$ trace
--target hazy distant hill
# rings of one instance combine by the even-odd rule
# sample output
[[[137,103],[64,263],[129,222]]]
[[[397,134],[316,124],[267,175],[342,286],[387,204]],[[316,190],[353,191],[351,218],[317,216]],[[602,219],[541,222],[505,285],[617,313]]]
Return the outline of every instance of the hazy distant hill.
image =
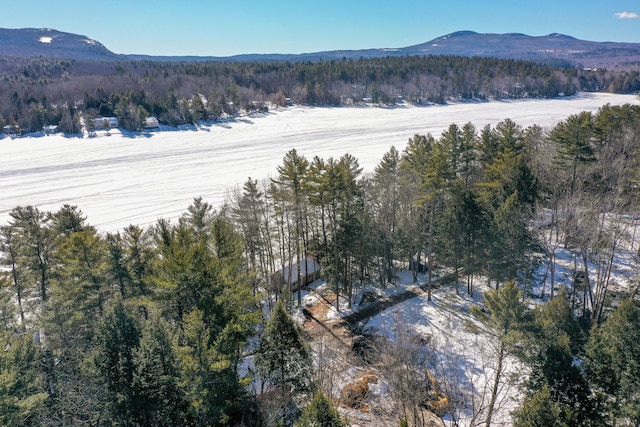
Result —
[[[529,60],[546,62],[551,64],[563,62],[585,67],[609,67],[617,65],[628,65],[640,63],[640,43],[597,42],[580,40],[570,36],[556,33],[544,36],[534,37],[519,33],[499,34],[481,34],[469,31],[461,31],[440,37],[425,43],[400,49],[401,53],[415,55],[433,55],[442,54],[464,56],[478,56]]]
[[[0,29],[0,55],[9,56],[36,57],[40,56],[95,61],[110,61],[124,59],[120,56],[110,51],[99,42],[82,35],[67,33],[51,29],[40,29],[26,28],[24,29]]]
[[[421,44],[400,48],[388,48],[357,50],[342,50],[297,54],[248,54],[222,58],[218,57],[154,57],[138,55],[129,55],[130,58],[160,60],[215,60],[258,61],[282,60],[297,61],[320,60],[347,58],[369,58],[390,56],[437,55],[474,56],[529,60],[559,66],[592,67],[590,68],[640,65],[640,43],[597,42],[580,40],[570,36],[556,33],[539,37],[535,37],[517,33],[501,34],[482,34],[469,31],[460,31],[443,36]]]
[[[434,55],[478,56],[528,60],[546,63],[552,65],[586,67],[606,67],[640,65],[640,43],[597,42],[580,40],[566,35],[556,33],[545,36],[535,37],[517,33],[503,34],[482,34],[469,31],[462,31],[449,34],[418,45],[399,48],[388,48],[357,50],[342,50],[297,54],[246,54],[227,57],[197,56],[171,56],[119,55],[110,51],[100,43],[85,36],[71,34],[49,29],[0,29],[0,55],[25,56],[47,56],[96,61],[113,60],[200,61],[308,61],[347,58],[371,58],[389,56]]]

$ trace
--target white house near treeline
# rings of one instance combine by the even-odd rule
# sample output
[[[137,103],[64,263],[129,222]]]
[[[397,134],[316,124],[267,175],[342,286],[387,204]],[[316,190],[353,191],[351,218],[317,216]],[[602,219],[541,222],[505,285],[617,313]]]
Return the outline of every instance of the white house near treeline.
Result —
[[[145,123],[144,127],[147,129],[151,129],[158,128],[160,125],[158,119],[155,117],[152,116],[145,119]]]
[[[60,127],[57,125],[47,125],[42,127],[45,134],[49,135],[50,134],[54,134],[60,132]]]
[[[117,128],[118,126],[118,118],[116,117],[99,117],[101,118],[96,118],[92,119],[92,121],[93,125],[96,130],[106,128],[105,122],[107,124],[109,128]]]
[[[278,287],[285,285],[293,285],[292,290],[297,289],[298,282],[303,287],[311,283],[320,277],[321,267],[319,263],[312,256],[308,256],[301,260],[299,264],[295,263],[291,264],[276,272],[273,278],[274,284]],[[298,270],[300,273],[300,280],[298,280]]]

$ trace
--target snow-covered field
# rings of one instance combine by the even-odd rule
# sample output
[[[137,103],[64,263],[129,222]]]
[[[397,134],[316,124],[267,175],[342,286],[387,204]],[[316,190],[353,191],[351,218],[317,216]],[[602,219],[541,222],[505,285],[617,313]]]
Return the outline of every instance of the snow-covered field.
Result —
[[[65,137],[58,135],[0,139],[0,225],[8,222],[10,210],[19,205],[35,205],[41,209],[54,211],[64,204],[76,204],[101,231],[116,231],[130,224],[149,225],[161,217],[171,219],[183,213],[194,198],[199,196],[215,206],[223,202],[230,189],[242,184],[249,177],[261,179],[273,175],[286,152],[294,148],[307,157],[338,157],[348,152],[358,159],[365,172],[370,172],[392,144],[401,151],[415,133],[438,135],[452,123],[463,124],[470,121],[478,128],[509,118],[524,126],[535,124],[549,128],[570,115],[583,111],[595,111],[605,104],[640,103],[637,97],[630,95],[583,94],[569,99],[466,103],[445,106],[384,108],[289,108],[251,117],[242,117],[232,122],[213,124],[185,130],[161,130],[138,135],[113,131],[108,135],[101,131],[96,138]],[[408,300],[371,318],[367,326],[391,335],[401,326],[429,337],[438,362],[434,374],[450,380],[448,394],[464,402],[455,413],[459,425],[473,425],[480,420],[471,418],[488,402],[475,400],[474,395],[483,395],[491,381],[492,367],[492,339],[468,326],[475,323],[467,311],[486,289],[480,285],[475,296],[456,296],[448,286],[435,291],[431,303],[421,297]],[[494,420],[495,425],[509,425],[509,413],[517,404],[520,394],[514,386],[500,391],[499,410]],[[556,284],[566,281],[570,274],[573,262],[572,253],[559,251]],[[388,290],[387,295],[414,286],[406,274],[399,281],[399,286]],[[506,368],[509,374],[522,368],[514,359],[508,359]],[[623,283],[628,271],[615,269],[617,280]],[[331,312],[329,318],[350,313],[348,308],[343,313]],[[620,259],[619,265],[631,264],[629,260]],[[384,387],[379,386],[378,394],[385,395]],[[449,419],[448,425],[456,425]]]
[[[42,210],[56,211],[64,204],[77,205],[87,216],[89,222],[103,231],[116,231],[130,224],[145,226],[156,222],[158,218],[176,219],[191,203],[194,197],[200,197],[215,206],[223,202],[230,189],[242,184],[249,177],[262,179],[274,174],[285,153],[294,148],[309,159],[316,155],[324,158],[340,156],[348,152],[358,159],[365,172],[370,172],[392,144],[401,151],[415,133],[438,135],[452,123],[463,124],[470,121],[479,129],[488,124],[495,125],[507,117],[524,126],[535,124],[551,127],[568,116],[585,110],[595,111],[604,104],[639,103],[634,95],[582,94],[575,97],[553,100],[529,100],[455,104],[443,106],[383,108],[310,108],[296,107],[185,130],[165,130],[136,134],[125,134],[113,130],[109,136],[101,130],[95,138],[66,137],[58,135],[0,139],[0,224],[6,223],[13,208],[20,205],[33,205]]]

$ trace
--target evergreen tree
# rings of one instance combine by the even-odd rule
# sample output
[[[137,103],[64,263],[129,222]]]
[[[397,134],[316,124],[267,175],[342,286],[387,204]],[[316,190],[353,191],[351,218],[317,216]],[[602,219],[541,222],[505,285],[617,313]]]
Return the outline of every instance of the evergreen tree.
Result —
[[[379,279],[382,284],[393,281],[393,263],[396,258],[396,252],[398,225],[397,213],[399,206],[399,193],[400,189],[399,174],[400,159],[399,154],[395,147],[391,147],[374,170],[373,182],[375,193],[373,201],[375,231],[378,236],[376,246],[379,250],[378,257],[381,261],[379,265]]]
[[[39,359],[43,356],[33,341],[33,336],[30,332],[15,336],[5,331],[0,331],[0,344],[3,348],[0,352],[0,423],[4,426],[23,426],[36,425],[40,422],[39,415],[44,410],[48,395],[46,391],[44,380],[38,368]]]
[[[240,425],[244,422],[251,424],[256,422],[257,416],[256,405],[247,392],[243,383],[239,377],[231,357],[218,349],[215,336],[204,320],[204,313],[197,308],[185,314],[182,324],[182,333],[178,350],[181,368],[181,379],[180,383],[189,404],[189,416],[194,418],[197,426],[231,426]]]
[[[19,244],[17,232],[14,227],[10,225],[0,227],[0,262],[4,267],[8,269],[8,281],[11,285],[3,289],[11,289],[17,305],[21,325],[25,325],[25,304],[29,297],[30,288],[26,279],[27,274],[25,266],[19,256]]]
[[[349,424],[344,420],[342,418],[329,399],[321,392],[317,392],[310,403],[304,409],[300,418],[295,424],[296,427],[348,427]]]
[[[520,332],[525,329],[530,321],[528,312],[523,302],[521,293],[516,286],[514,281],[508,281],[502,289],[484,292],[486,313],[477,307],[473,307],[472,313],[489,327],[490,332],[494,334],[500,345],[496,355],[496,367],[494,371],[485,422],[486,427],[490,427],[494,414],[499,391],[504,380],[504,363],[508,354],[519,341]]]
[[[521,407],[516,410],[513,415],[514,419],[514,427],[565,427],[568,425],[561,421],[560,409],[558,403],[552,400],[548,387],[546,385],[526,398]]]
[[[471,280],[477,267],[474,265],[476,256],[476,247],[478,247],[484,225],[482,221],[482,208],[478,205],[472,192],[461,187],[460,181],[450,189],[448,199],[441,214],[437,216],[437,226],[440,231],[437,246],[442,258],[450,260],[456,272],[462,266],[466,272],[467,280],[467,291],[470,295],[472,291],[472,284]],[[454,278],[456,294],[459,294],[459,278],[456,274]]]
[[[24,327],[22,323],[18,323],[16,313],[16,302],[13,295],[13,291],[11,285],[11,281],[7,276],[0,274],[0,330],[5,331],[19,330],[20,327]]]
[[[507,150],[513,151],[517,154],[521,154],[523,149],[524,136],[522,127],[510,119],[505,119],[497,124],[494,131],[494,136],[498,142],[499,151],[503,152]]]
[[[295,264],[297,269],[296,276],[299,281],[302,276],[300,271],[301,265],[301,260],[306,257],[307,245],[306,223],[308,222],[305,207],[306,203],[305,182],[307,178],[309,163],[304,156],[300,156],[295,149],[291,149],[285,156],[283,160],[283,165],[277,167],[278,175],[277,183],[283,187],[284,192],[278,193],[284,195],[289,199],[288,202],[292,204],[294,226],[293,235],[289,239],[293,244],[293,250],[295,257]],[[302,284],[298,282],[296,286],[298,290],[298,306],[301,306],[301,300]],[[292,256],[288,258],[290,266],[292,263]]]
[[[478,149],[479,139],[476,128],[472,123],[468,122],[462,128],[460,152],[457,170],[458,177],[462,178],[465,188],[468,189],[472,184],[476,182],[478,178],[479,168]]]
[[[480,133],[479,142],[479,159],[482,165],[486,165],[491,163],[500,150],[500,146],[498,138],[495,134],[494,130],[488,124],[483,127]]]
[[[95,228],[91,226],[86,222],[87,218],[77,206],[65,204],[56,212],[51,217],[52,223],[52,227],[57,237],[61,235],[68,236],[76,232],[86,231],[96,232]]]
[[[129,309],[120,300],[105,317],[98,331],[96,338],[96,349],[95,362],[99,375],[104,381],[108,394],[108,399],[106,403],[113,417],[126,424],[130,421],[138,404],[133,382],[136,369],[135,358],[135,353],[140,344],[141,328],[138,321]]]
[[[426,244],[429,216],[425,210],[423,194],[425,183],[425,174],[433,148],[436,142],[432,135],[417,135],[409,139],[407,146],[403,152],[400,161],[400,166],[402,181],[408,196],[408,203],[411,208],[406,210],[406,215],[403,219],[403,229],[407,238],[406,243],[407,248],[406,259],[415,258],[418,262],[423,258],[423,254],[426,249]],[[417,282],[417,262],[413,271],[413,279]]]
[[[240,226],[244,238],[246,255],[249,266],[255,271],[259,265],[265,266],[263,262],[258,263],[258,258],[264,255],[264,251],[263,242],[261,238],[261,226],[260,209],[263,202],[263,193],[258,190],[257,180],[248,179],[244,184],[242,189],[242,193],[238,199],[237,204],[232,211],[234,221]]]
[[[132,296],[141,297],[151,295],[151,280],[153,271],[155,252],[150,233],[138,226],[131,225],[124,228],[122,235],[122,261],[126,272],[125,277],[129,279],[131,288],[129,292]],[[118,277],[117,270],[113,269],[113,273]],[[112,259],[115,259],[114,255],[112,252]]]
[[[150,427],[159,426],[186,426],[192,423],[187,413],[187,407],[188,403],[183,393],[183,389],[179,387],[180,376],[178,359],[168,334],[170,330],[169,325],[161,319],[153,317],[144,323],[138,347],[134,351],[134,373],[132,387],[135,398],[131,412],[131,417],[137,425]]]
[[[324,172],[316,190],[322,199],[324,206],[322,210],[327,215],[327,220],[323,227],[323,240],[320,250],[321,259],[326,276],[333,285],[336,293],[336,308],[340,310],[340,296],[342,290],[346,290],[351,304],[354,266],[358,264],[357,260],[363,245],[363,229],[362,225],[365,220],[360,214],[364,214],[361,204],[363,200],[361,189],[357,181],[362,171],[356,159],[349,154],[345,154],[338,160],[331,158],[323,165]]]
[[[275,306],[265,326],[256,354],[255,363],[258,370],[265,382],[274,387],[281,401],[288,400],[297,408],[312,390],[312,371],[313,367],[310,350],[304,341],[299,328],[286,310],[284,305],[280,299]]]
[[[550,133],[549,138],[553,141],[558,144],[559,148],[556,160],[561,167],[566,167],[571,173],[569,178],[570,182],[569,197],[572,198],[576,191],[579,177],[580,167],[595,160],[592,140],[594,132],[593,125],[593,115],[589,112],[585,112],[569,117],[555,126]]]
[[[202,222],[204,216],[196,213],[203,213],[209,209],[201,205],[204,210],[194,206],[193,212],[182,217],[178,224],[174,226],[165,221],[160,221],[155,231],[161,257],[157,270],[156,282],[160,287],[158,295],[160,301],[167,301],[165,315],[177,322],[182,322],[185,314],[196,309],[203,314],[205,323],[210,332],[210,339],[207,345],[216,347],[217,351],[234,361],[235,366],[241,350],[251,335],[258,316],[256,298],[252,293],[252,278],[246,271],[243,253],[244,244],[240,235],[235,229],[231,221],[221,212]]]
[[[528,164],[516,138],[503,136],[504,141],[509,144],[506,148],[500,149],[489,163],[485,165],[482,180],[477,185],[479,200],[491,219],[490,236],[487,240],[484,248],[487,259],[489,280],[495,279],[498,284],[501,279],[515,279],[517,272],[523,270],[528,261],[527,256],[532,246],[528,226],[538,194],[538,186],[537,181]]]
[[[582,330],[572,311],[567,290],[563,287],[549,303],[537,308],[534,312],[534,321],[530,343],[522,346],[532,369],[528,386],[531,401],[527,404],[533,405],[539,401],[540,396],[536,397],[536,393],[541,389],[545,389],[549,399],[558,411],[556,418],[567,426],[595,426],[602,425],[601,409],[597,400],[593,398],[590,388],[581,368],[574,361],[581,355],[585,337]]]
[[[131,281],[131,276],[125,264],[124,253],[124,246],[120,233],[107,233],[106,240],[109,252],[109,257],[108,262],[110,271],[118,285],[121,299],[126,299],[129,295],[129,289]]]
[[[42,303],[48,300],[49,282],[53,262],[54,238],[50,225],[51,215],[31,206],[15,207],[9,214],[12,218],[10,224],[17,233],[17,243],[19,256],[23,257],[26,268],[29,273],[29,277],[38,287],[39,298]]]
[[[95,325],[98,318],[103,312],[112,290],[108,279],[107,254],[107,248],[104,241],[94,228],[89,226],[79,231],[72,231],[68,235],[62,234],[57,240],[57,246],[56,257],[59,263],[54,283],[52,299],[58,304],[67,307],[70,312],[81,313],[86,326]]]
[[[585,366],[588,379],[596,391],[603,399],[611,419],[636,425],[640,423],[640,304],[632,299],[625,299],[601,326],[594,326],[586,346],[586,361]]]

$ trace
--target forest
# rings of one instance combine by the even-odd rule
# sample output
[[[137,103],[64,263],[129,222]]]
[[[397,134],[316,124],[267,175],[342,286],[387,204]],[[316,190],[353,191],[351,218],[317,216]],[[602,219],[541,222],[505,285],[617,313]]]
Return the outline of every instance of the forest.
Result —
[[[509,119],[478,130],[472,123],[452,124],[438,139],[429,134],[412,136],[402,152],[391,146],[372,174],[363,174],[354,156],[307,159],[291,149],[271,180],[249,179],[218,209],[197,197],[177,221],[160,220],[146,229],[133,224],[116,233],[100,233],[77,206],[65,205],[53,213],[27,205],[13,208],[9,222],[0,226],[0,338],[0,424],[10,426],[346,426],[349,421],[336,410],[337,399],[305,336],[292,316],[301,310],[301,282],[277,279],[279,271],[312,255],[322,266],[322,278],[336,295],[337,310],[352,306],[362,286],[394,287],[398,271],[412,266],[415,281],[419,261],[425,261],[428,298],[445,288],[458,295],[477,293],[479,283],[489,284],[483,303],[470,311],[495,338],[497,369],[473,425],[490,426],[497,407],[496,393],[506,379],[502,369],[507,357],[515,357],[527,368],[521,382],[524,398],[512,414],[514,426],[599,426],[640,424],[640,302],[636,278],[623,288],[612,277],[612,265],[622,251],[633,251],[633,269],[638,270],[638,248],[631,231],[638,209],[640,106],[623,105],[572,115],[548,131],[535,126],[524,128]],[[422,417],[433,382],[447,382],[373,348],[365,360],[372,365],[383,363],[413,379],[411,392],[390,392],[398,425],[427,426]],[[576,259],[573,283],[554,283],[557,250],[570,248]],[[452,279],[432,289],[432,274],[453,271]],[[546,265],[541,294],[533,294],[540,267]],[[403,352],[421,351],[409,346]]]
[[[312,62],[166,62],[144,61],[90,62],[50,58],[0,57],[0,126],[11,126],[16,133],[40,132],[44,126],[58,126],[65,134],[77,134],[93,118],[114,116],[118,118],[121,127],[131,131],[142,130],[145,118],[154,116],[163,124],[174,126],[215,120],[234,115],[239,111],[265,110],[274,105],[286,106],[288,99],[295,104],[314,105],[356,105],[366,99],[373,104],[388,105],[404,102],[418,105],[464,99],[486,100],[522,98],[549,98],[572,95],[578,92],[605,91],[615,93],[632,93],[640,89],[640,76],[637,71],[580,70],[573,68],[558,68],[526,61],[448,56],[410,57],[391,57],[353,60],[349,59]]]

